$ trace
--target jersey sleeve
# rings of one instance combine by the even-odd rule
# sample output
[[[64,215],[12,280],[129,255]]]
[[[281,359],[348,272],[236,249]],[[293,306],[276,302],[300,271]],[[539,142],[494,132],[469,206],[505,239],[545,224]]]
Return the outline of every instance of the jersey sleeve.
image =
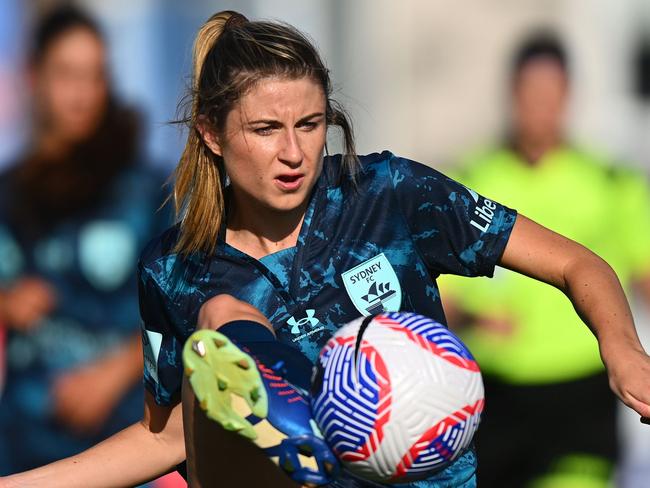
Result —
[[[142,321],[142,334],[144,357],[144,381],[145,387],[153,396],[157,404],[166,406],[176,402],[180,397],[180,390],[182,378],[181,350],[182,344],[176,337],[173,326],[166,308],[168,301],[149,270],[140,263],[138,268],[139,276],[139,302]]]
[[[390,170],[394,194],[416,246],[430,270],[437,274],[453,274],[467,276],[491,276],[503,253],[516,218],[515,211],[483,196],[427,166],[401,158],[393,157],[390,162]]]

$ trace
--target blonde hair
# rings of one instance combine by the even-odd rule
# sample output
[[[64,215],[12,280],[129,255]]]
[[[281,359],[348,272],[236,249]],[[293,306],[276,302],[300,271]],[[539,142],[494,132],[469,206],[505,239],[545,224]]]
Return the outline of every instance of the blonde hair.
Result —
[[[193,73],[190,111],[184,121],[190,126],[187,142],[175,172],[174,197],[176,213],[180,223],[180,232],[175,251],[185,255],[197,252],[212,252],[215,248],[225,211],[224,192],[225,173],[222,158],[211,151],[204,142],[198,128],[199,120],[205,130],[211,130],[218,135],[223,132],[227,115],[237,102],[254,84],[267,77],[284,76],[293,79],[308,76],[322,86],[326,99],[326,124],[340,127],[343,133],[345,150],[342,160],[342,174],[354,175],[358,165],[352,128],[347,115],[331,97],[332,89],[329,73],[316,49],[304,35],[289,25],[272,22],[250,22],[241,14],[229,10],[214,14],[199,30],[193,47]]]

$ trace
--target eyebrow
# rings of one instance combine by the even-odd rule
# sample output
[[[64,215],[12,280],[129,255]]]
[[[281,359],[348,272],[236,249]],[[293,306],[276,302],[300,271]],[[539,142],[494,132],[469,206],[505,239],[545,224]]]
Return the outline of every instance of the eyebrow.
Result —
[[[279,123],[277,119],[258,119],[257,120],[249,121],[247,125],[264,124],[268,124],[270,125]],[[302,123],[310,120],[317,117],[322,117],[325,115],[324,112],[316,112],[305,116],[298,120],[298,123]]]

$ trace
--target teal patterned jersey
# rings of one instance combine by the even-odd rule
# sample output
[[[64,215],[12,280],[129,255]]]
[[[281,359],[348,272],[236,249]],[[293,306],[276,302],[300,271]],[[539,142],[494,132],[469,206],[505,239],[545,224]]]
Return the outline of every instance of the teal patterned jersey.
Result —
[[[97,432],[78,432],[59,421],[54,414],[56,398],[53,393],[57,380],[68,373],[100,360],[137,335],[140,330],[135,269],[140,251],[151,238],[170,225],[169,213],[156,211],[165,198],[161,189],[164,179],[145,166],[136,165],[123,171],[106,187],[104,195],[92,206],[79,211],[35,235],[29,232],[25,223],[12,216],[11,208],[16,197],[15,167],[0,175],[0,290],[13,285],[25,277],[39,277],[56,290],[56,306],[30,330],[10,330],[6,337],[7,380],[0,402],[0,476],[44,465],[86,449],[142,418],[143,393],[141,385],[134,384],[117,404],[106,421]]]
[[[159,404],[167,405],[179,392],[182,377],[181,350],[185,340],[194,331],[199,309],[206,300],[218,294],[229,294],[258,308],[272,322],[279,340],[296,347],[313,360],[332,333],[346,323],[360,316],[383,311],[413,311],[446,323],[435,278],[443,273],[471,276],[491,276],[502,254],[516,217],[514,211],[485,198],[429,167],[384,152],[361,157],[362,168],[356,179],[356,186],[339,178],[340,155],[325,158],[322,173],[313,191],[296,247],[258,261],[220,240],[213,256],[198,254],[183,258],[173,252],[179,230],[175,226],[152,241],[144,251],[139,264],[141,313],[143,318],[146,355],[145,384]]]
[[[199,309],[206,300],[218,294],[229,294],[258,308],[273,324],[278,340],[297,348],[314,361],[325,342],[339,327],[360,316],[385,311],[413,311],[446,324],[436,279],[440,274],[447,273],[469,276],[491,276],[502,255],[516,217],[515,212],[476,193],[427,166],[384,152],[360,157],[361,167],[354,184],[349,176],[340,177],[341,156],[325,157],[321,176],[312,192],[296,247],[257,260],[230,246],[221,239],[213,255],[197,254],[182,258],[173,252],[179,230],[173,227],[148,245],[140,260],[140,304],[144,327],[145,363],[145,385],[160,405],[168,405],[178,399],[182,377],[181,352],[185,340],[194,331]]]

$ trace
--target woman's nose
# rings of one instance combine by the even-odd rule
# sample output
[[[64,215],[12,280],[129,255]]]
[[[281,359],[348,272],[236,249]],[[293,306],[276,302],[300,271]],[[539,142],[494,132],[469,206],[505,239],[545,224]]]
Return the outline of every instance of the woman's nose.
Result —
[[[303,152],[295,130],[288,130],[283,142],[283,146],[279,154],[279,159],[287,164],[294,166],[298,165],[302,162],[303,156]]]

